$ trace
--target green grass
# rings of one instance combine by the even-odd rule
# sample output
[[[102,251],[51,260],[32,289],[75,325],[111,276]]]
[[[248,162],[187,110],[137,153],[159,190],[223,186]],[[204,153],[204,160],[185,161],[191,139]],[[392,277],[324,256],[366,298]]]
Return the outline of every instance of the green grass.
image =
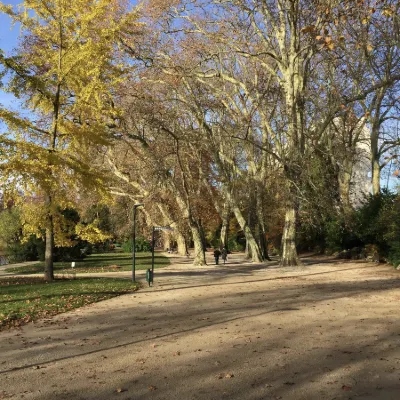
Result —
[[[78,273],[128,271],[132,270],[132,255],[129,253],[106,253],[102,254],[94,254],[87,257],[83,260],[75,261],[76,264],[75,268],[71,268],[71,262],[58,262],[54,263],[54,270],[56,274],[70,274],[71,272]],[[7,272],[22,274],[28,274],[43,273],[45,264],[41,263],[20,267],[11,267],[6,269]],[[136,253],[136,270],[142,270],[151,268],[151,253]],[[170,263],[168,258],[164,256],[156,254],[154,267],[159,268],[167,266]]]
[[[67,279],[58,279],[50,283],[46,283],[42,279],[30,277],[22,278],[8,278],[0,279],[0,330],[12,326],[18,326],[31,321],[61,313],[89,304],[117,296],[137,290],[139,284],[134,284],[130,281],[126,279],[108,278],[89,278]]]

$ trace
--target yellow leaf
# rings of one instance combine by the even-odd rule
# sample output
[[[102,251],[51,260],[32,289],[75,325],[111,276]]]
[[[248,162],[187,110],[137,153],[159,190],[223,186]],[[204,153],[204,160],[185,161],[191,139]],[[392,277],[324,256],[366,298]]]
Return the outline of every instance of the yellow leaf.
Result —
[[[381,14],[384,16],[389,17],[393,15],[394,14],[393,10],[389,8],[385,8],[382,12]]]

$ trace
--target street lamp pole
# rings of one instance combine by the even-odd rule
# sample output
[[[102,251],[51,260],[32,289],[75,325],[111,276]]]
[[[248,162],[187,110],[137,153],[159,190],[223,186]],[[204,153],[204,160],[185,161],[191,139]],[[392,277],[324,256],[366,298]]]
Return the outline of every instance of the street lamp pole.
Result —
[[[134,204],[133,209],[133,239],[132,258],[132,281],[134,282],[136,281],[135,277],[136,257],[136,211],[138,207],[144,206],[144,204],[142,203],[137,203],[139,204]]]

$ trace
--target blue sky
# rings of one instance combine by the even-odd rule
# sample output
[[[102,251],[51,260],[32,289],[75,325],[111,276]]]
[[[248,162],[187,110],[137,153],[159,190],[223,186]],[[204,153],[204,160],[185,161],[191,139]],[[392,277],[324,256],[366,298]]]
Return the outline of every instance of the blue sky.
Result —
[[[15,45],[17,41],[17,37],[19,32],[18,27],[11,28],[10,18],[1,13],[0,16],[0,48],[6,51],[10,51]],[[4,4],[17,5],[19,1],[14,0],[12,1],[3,1]]]
[[[6,54],[12,51],[15,47],[17,43],[19,32],[19,26],[12,26],[10,19],[4,14],[0,13],[0,47]],[[3,106],[10,107],[15,109],[19,109],[16,99],[11,95],[0,90],[0,102]],[[382,178],[382,185],[385,186],[389,183],[389,188],[391,188],[398,184],[398,180],[390,175],[389,180]],[[3,0],[3,4],[12,5],[14,6],[22,2],[18,0],[9,0],[7,1]],[[138,2],[134,0],[131,0],[130,3],[134,5]]]
[[[6,54],[10,52],[16,46],[17,40],[19,33],[19,28],[16,26],[12,27],[10,19],[5,14],[0,13],[0,47]],[[5,106],[13,105],[14,97],[11,95],[0,91],[0,103]],[[3,1],[4,4],[14,5],[21,3],[16,0],[10,1]]]

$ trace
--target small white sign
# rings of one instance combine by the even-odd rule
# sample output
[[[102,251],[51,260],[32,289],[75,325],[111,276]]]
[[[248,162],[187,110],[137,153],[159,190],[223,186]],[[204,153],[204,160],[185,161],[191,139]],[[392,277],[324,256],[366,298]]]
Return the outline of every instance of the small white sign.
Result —
[[[76,267],[75,266],[75,262],[72,262],[71,265],[72,268]]]

